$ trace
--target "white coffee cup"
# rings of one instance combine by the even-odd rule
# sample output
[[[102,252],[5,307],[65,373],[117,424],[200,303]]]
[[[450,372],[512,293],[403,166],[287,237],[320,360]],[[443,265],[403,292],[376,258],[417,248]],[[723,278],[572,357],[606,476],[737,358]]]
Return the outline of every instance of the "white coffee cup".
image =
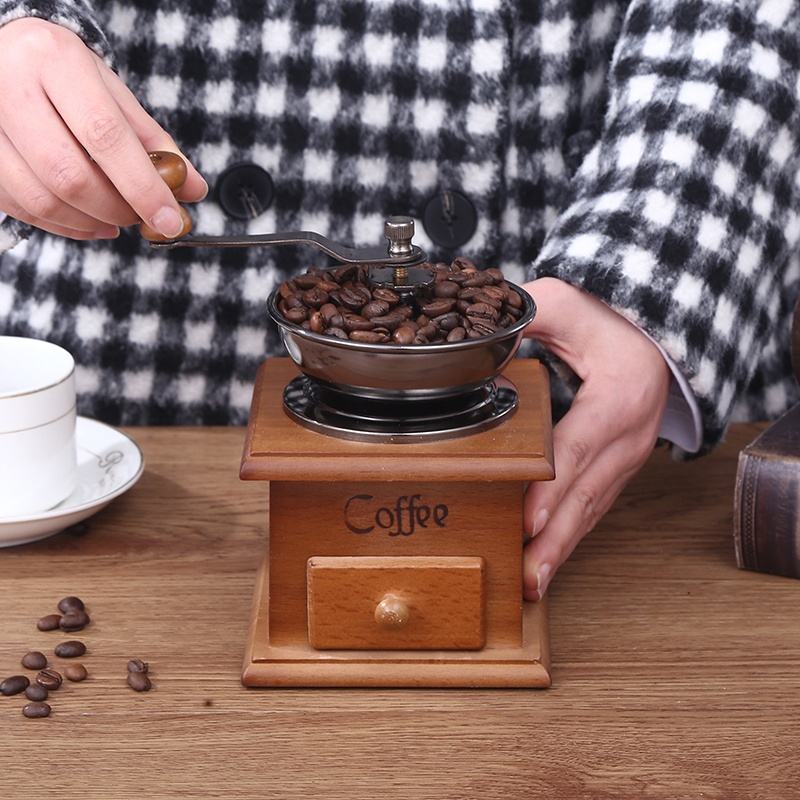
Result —
[[[77,470],[75,438],[76,412],[76,395],[74,375],[74,359],[66,350],[49,342],[22,337],[0,336],[0,519],[33,514],[52,508],[69,496],[77,484]]]

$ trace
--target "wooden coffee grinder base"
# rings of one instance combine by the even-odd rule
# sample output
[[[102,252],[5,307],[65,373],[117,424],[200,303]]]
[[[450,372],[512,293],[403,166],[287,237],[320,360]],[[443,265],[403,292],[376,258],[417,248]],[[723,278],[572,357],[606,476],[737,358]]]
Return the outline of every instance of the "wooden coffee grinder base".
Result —
[[[520,394],[517,412],[494,429],[450,440],[410,444],[350,442],[307,430],[290,419],[282,409],[283,388],[298,372],[291,360],[276,358],[263,363],[257,379],[241,470],[242,479],[269,481],[269,548],[258,575],[242,677],[245,686],[358,686],[545,687],[550,685],[549,646],[546,603],[522,602],[522,502],[526,482],[554,477],[547,371],[535,360],[514,360],[505,373]]]

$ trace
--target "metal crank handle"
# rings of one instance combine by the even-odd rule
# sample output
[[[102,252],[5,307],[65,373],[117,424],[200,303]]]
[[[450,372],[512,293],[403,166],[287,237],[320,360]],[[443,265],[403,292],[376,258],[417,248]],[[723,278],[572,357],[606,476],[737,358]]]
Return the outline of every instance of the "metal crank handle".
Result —
[[[152,246],[158,248],[189,247],[209,247],[226,248],[231,247],[307,245],[321,251],[342,263],[375,264],[414,264],[425,260],[425,253],[418,247],[413,245],[405,252],[393,253],[384,245],[361,248],[348,247],[312,231],[293,231],[264,234],[255,234],[240,236],[211,236],[199,235],[173,240],[151,241]]]

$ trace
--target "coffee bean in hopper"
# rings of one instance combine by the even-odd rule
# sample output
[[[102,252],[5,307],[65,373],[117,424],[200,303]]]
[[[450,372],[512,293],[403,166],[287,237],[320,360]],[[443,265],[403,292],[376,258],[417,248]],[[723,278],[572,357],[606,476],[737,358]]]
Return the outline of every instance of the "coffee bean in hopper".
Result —
[[[49,716],[51,712],[51,708],[50,705],[44,702],[32,702],[25,705],[22,710],[23,715],[28,718],[41,718]]]
[[[36,682],[50,691],[58,689],[61,685],[63,680],[61,674],[57,671],[51,668],[43,670],[36,676]]]
[[[43,670],[47,665],[47,659],[44,654],[38,651],[30,651],[22,658],[21,663],[24,668],[34,670]]]
[[[135,691],[140,692],[149,691],[152,687],[151,681],[145,672],[140,672],[134,671],[132,672],[128,672],[127,681],[128,685]]]
[[[43,617],[38,620],[37,625],[38,630],[43,631],[49,631],[58,629],[61,619],[61,614],[51,614]]]
[[[55,648],[55,655],[61,658],[74,658],[82,656],[86,653],[86,647],[84,643],[76,640],[61,642]]]
[[[24,691],[29,686],[30,682],[26,676],[16,675],[17,676],[12,676],[0,682],[0,693],[6,696],[10,696],[18,694]]]
[[[60,600],[57,607],[61,612],[66,614],[71,611],[85,611],[85,604],[81,599],[75,596],[67,596]]]
[[[30,700],[40,702],[47,700],[49,693],[45,687],[33,682],[25,690],[25,696]]]
[[[86,679],[88,675],[86,668],[80,663],[70,664],[64,668],[64,676],[69,680],[73,682],[80,682]]]
[[[71,610],[63,615],[59,623],[60,629],[67,632],[74,632],[79,631],[86,627],[91,620],[84,610]]]

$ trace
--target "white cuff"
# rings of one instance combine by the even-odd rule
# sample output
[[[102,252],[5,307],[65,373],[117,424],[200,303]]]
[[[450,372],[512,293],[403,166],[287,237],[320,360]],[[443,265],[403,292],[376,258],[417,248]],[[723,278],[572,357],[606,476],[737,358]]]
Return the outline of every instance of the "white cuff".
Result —
[[[688,453],[695,453],[701,448],[703,426],[699,407],[693,392],[681,370],[667,354],[657,341],[643,331],[657,347],[672,373],[666,407],[662,419],[659,436],[673,443]]]

